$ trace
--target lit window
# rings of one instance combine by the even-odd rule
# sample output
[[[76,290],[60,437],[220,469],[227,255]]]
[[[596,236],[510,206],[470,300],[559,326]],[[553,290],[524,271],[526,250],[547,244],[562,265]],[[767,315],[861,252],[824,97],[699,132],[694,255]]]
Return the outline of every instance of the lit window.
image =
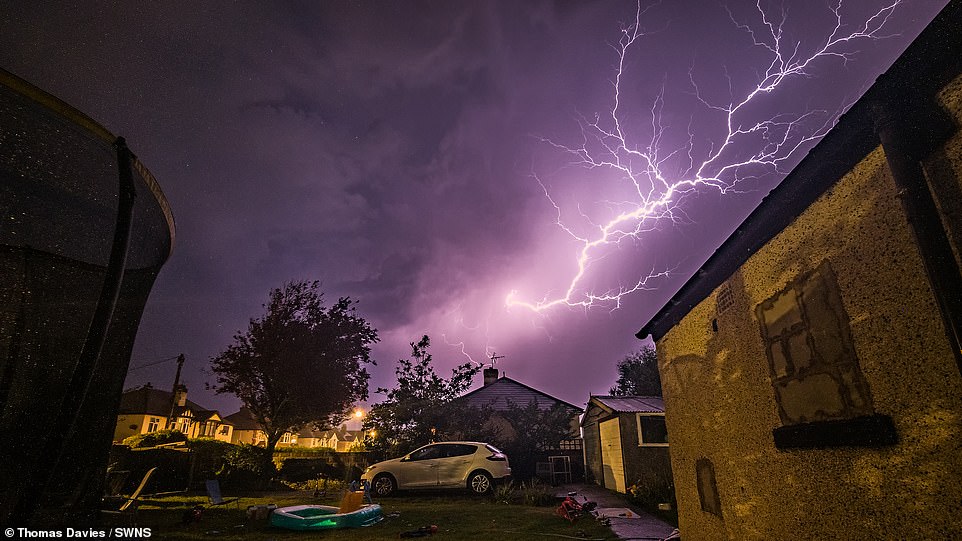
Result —
[[[638,413],[637,418],[639,441],[639,446],[668,446],[668,435],[664,415],[659,413],[652,414],[644,413]]]
[[[148,417],[147,433],[156,432],[158,430],[160,419],[155,417]]]

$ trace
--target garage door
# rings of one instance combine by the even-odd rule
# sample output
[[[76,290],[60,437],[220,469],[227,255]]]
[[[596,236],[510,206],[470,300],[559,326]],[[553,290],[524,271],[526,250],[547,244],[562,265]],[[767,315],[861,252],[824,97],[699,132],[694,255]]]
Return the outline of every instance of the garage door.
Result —
[[[618,419],[613,419],[600,423],[600,431],[602,462],[604,477],[604,486],[622,493],[626,491],[623,459],[619,425]]]

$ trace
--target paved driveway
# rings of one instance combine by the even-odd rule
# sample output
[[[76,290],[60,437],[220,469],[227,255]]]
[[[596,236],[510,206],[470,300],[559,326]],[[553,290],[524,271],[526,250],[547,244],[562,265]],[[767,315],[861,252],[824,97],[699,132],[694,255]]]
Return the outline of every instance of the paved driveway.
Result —
[[[612,517],[610,521],[612,532],[621,539],[644,540],[661,540],[667,537],[675,530],[673,526],[645,512],[633,505],[622,495],[592,484],[569,484],[556,487],[555,495],[563,499],[569,492],[577,492],[577,501],[581,502],[585,496],[588,501],[596,502],[599,508],[628,508],[639,517],[637,518]]]

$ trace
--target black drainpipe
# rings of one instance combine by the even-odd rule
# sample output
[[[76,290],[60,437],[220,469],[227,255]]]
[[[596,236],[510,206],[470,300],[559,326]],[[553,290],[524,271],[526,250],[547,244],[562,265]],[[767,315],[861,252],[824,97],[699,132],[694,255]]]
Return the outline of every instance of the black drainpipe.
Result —
[[[935,103],[920,104],[918,108],[911,106],[919,100],[890,89],[890,96],[874,103],[876,130],[895,183],[899,191],[899,199],[920,252],[925,271],[937,302],[959,371],[962,373],[962,274],[950,244],[936,204],[930,191],[921,160],[956,129]]]

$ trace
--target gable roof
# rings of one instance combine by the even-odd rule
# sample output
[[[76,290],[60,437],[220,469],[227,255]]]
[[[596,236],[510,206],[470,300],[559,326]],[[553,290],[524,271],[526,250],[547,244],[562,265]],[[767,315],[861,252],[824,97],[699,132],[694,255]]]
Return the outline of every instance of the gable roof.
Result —
[[[757,251],[788,226],[803,212],[881,143],[874,128],[876,122],[875,105],[894,101],[892,95],[915,96],[928,100],[962,71],[962,33],[958,30],[962,17],[962,2],[954,1],[948,4],[896,61],[849,110],[788,176],[765,197],[760,204],[681,288],[635,335],[641,340],[650,335],[658,341],[689,312],[739,269]],[[927,128],[920,132],[933,141],[943,136],[949,127],[942,119],[922,117],[923,110],[912,121]]]
[[[245,407],[241,407],[239,411],[225,417],[224,420],[229,422],[234,425],[235,430],[261,430],[260,426],[254,418],[249,409]]]
[[[144,386],[126,391],[122,395],[118,414],[140,414],[166,417],[170,414],[172,397],[172,392],[153,388],[148,386]],[[174,414],[179,414],[188,409],[196,415],[207,413],[206,418],[213,412],[187,399],[184,407],[174,407]]]
[[[543,392],[507,377],[502,377],[489,384],[467,393],[456,399],[465,401],[469,405],[475,407],[489,407],[496,411],[506,411],[511,404],[522,407],[530,404],[532,400],[536,401],[539,409],[546,410],[559,405],[580,412],[581,408],[551,396]]]
[[[329,439],[332,433],[332,430],[320,430],[309,424],[300,429],[297,433],[297,437],[300,438]]]

